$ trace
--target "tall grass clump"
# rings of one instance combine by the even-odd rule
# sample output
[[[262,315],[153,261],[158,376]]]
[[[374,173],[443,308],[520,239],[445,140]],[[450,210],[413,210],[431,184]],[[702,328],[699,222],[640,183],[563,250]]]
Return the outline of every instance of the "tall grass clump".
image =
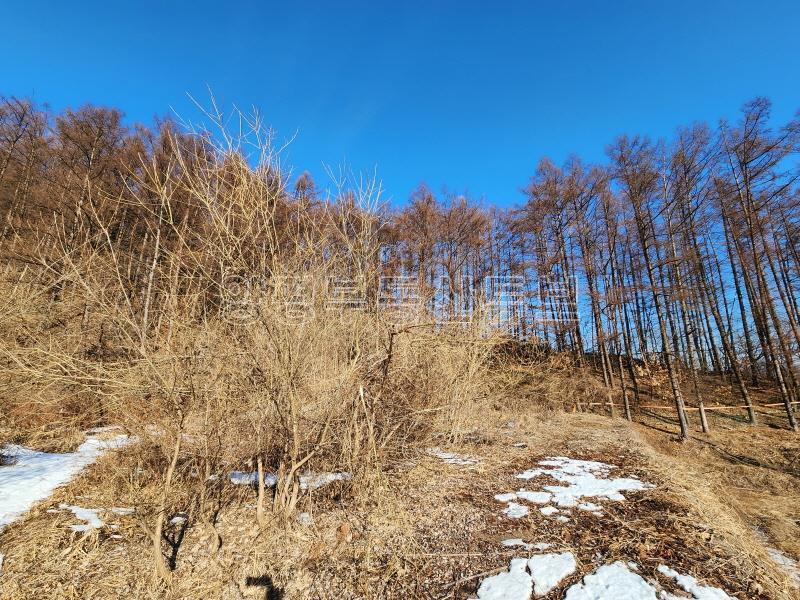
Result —
[[[214,108],[204,113],[217,130],[167,133],[125,175],[126,193],[109,196],[100,184],[88,180],[72,202],[73,210],[46,215],[47,224],[8,246],[0,307],[0,383],[6,406],[0,431],[7,437],[27,442],[58,424],[48,439],[66,442],[88,427],[111,423],[125,428],[135,441],[128,449],[138,466],[128,477],[142,526],[152,540],[154,573],[159,580],[170,580],[170,569],[161,547],[165,522],[176,508],[194,506],[194,519],[214,526],[214,501],[232,469],[257,471],[257,525],[280,522],[292,515],[305,491],[300,477],[307,473],[348,472],[357,493],[379,483],[387,465],[435,436],[458,437],[463,427],[463,417],[485,393],[487,340],[462,329],[438,335],[421,312],[409,323],[407,311],[376,309],[385,221],[378,186],[372,178],[341,187],[334,198],[315,202],[288,190],[271,134],[256,115],[237,114],[238,134],[228,134],[224,116]],[[266,472],[276,476],[274,487],[264,484]]]

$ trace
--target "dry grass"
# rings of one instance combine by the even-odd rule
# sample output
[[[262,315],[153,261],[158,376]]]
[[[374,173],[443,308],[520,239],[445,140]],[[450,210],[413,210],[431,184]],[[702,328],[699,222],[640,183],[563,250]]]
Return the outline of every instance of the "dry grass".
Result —
[[[515,356],[518,349],[494,337],[479,320],[470,328],[434,329],[422,308],[413,315],[374,310],[382,224],[377,187],[362,181],[339,202],[284,213],[280,166],[258,124],[243,117],[261,160],[254,170],[243,157],[241,138],[199,156],[175,153],[172,165],[145,164],[137,174],[141,195],[128,200],[126,209],[149,218],[144,242],[137,246],[114,234],[110,217],[87,206],[86,229],[59,222],[35,246],[27,266],[6,268],[0,281],[0,443],[15,442],[50,451],[74,450],[88,427],[107,424],[120,425],[137,440],[117,456],[108,456],[2,534],[0,552],[6,554],[0,598],[264,598],[462,598],[474,593],[481,574],[502,568],[511,554],[496,543],[513,532],[499,514],[492,495],[513,484],[513,474],[552,453],[607,460],[660,485],[656,490],[611,511],[604,524],[579,515],[573,528],[534,515],[523,533],[575,551],[584,573],[597,558],[636,560],[650,574],[663,559],[747,598],[787,598],[786,577],[768,558],[751,528],[758,525],[777,547],[797,557],[797,445],[782,432],[762,428],[743,430],[677,445],[661,431],[589,414],[564,414],[609,398],[591,367],[565,355]],[[81,535],[69,531],[70,513],[46,511],[62,502],[89,507],[135,506],[134,516],[104,515],[119,526]],[[355,281],[372,309],[331,308],[331,278]],[[274,490],[230,486],[226,475],[234,469],[270,471],[279,477]],[[300,488],[301,473],[348,471],[354,478],[311,492]],[[434,444],[481,459],[467,468],[446,465],[424,451]],[[189,205],[202,217],[193,221],[177,209]],[[313,525],[297,521],[301,511],[312,515]],[[185,528],[171,519],[186,514]],[[303,289],[291,285],[302,272]]]
[[[519,537],[548,542],[577,554],[580,575],[596,566],[598,552],[606,562],[616,559],[635,560],[648,575],[658,578],[655,567],[665,563],[727,590],[740,598],[796,598],[786,574],[772,562],[752,528],[759,524],[776,547],[796,557],[798,489],[795,476],[735,460],[704,442],[679,443],[654,428],[587,414],[565,414],[501,392],[485,398],[480,410],[461,416],[460,435],[447,448],[481,460],[472,467],[448,465],[416,448],[398,456],[380,478],[331,486],[300,498],[297,511],[309,511],[314,525],[271,517],[267,528],[254,527],[255,491],[223,484],[212,502],[217,515],[211,524],[199,511],[188,471],[176,479],[168,514],[189,513],[189,525],[180,544],[170,585],[157,593],[170,598],[463,598],[472,596],[482,576],[505,567],[513,552],[497,544],[502,538]],[[0,538],[0,552],[7,553],[2,598],[149,597],[156,593],[150,579],[149,538],[138,524],[152,522],[147,511],[158,505],[159,481],[131,481],[142,451],[127,451],[120,462],[106,459]],[[606,519],[576,514],[568,527],[533,513],[523,524],[501,519],[493,494],[515,488],[514,474],[553,453],[602,460],[619,465],[622,472],[658,484],[654,491],[632,494],[630,502],[606,507]],[[91,506],[137,506],[140,516],[119,518],[120,529],[78,538],[67,529],[69,513],[47,513],[44,509],[62,502]],[[744,432],[723,450],[741,456],[748,438],[748,457],[789,467],[797,445],[782,432],[761,428]],[[562,585],[562,589],[580,578],[577,574]],[[123,535],[122,541],[109,538],[110,533]],[[179,534],[168,527],[167,538]]]

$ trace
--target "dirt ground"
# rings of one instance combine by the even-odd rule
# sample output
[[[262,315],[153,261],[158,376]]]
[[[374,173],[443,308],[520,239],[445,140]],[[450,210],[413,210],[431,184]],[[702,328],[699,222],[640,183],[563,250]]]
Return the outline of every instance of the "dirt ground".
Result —
[[[142,490],[133,490],[131,476],[138,466],[126,452],[105,457],[0,535],[0,551],[5,557],[0,578],[0,599],[80,598],[287,598],[473,598],[481,579],[506,568],[510,559],[522,551],[500,545],[502,539],[516,538],[552,544],[553,551],[569,550],[577,557],[578,569],[547,597],[561,598],[565,589],[602,564],[620,559],[637,563],[641,574],[675,590],[655,569],[663,563],[743,600],[800,598],[791,578],[767,553],[768,546],[800,560],[800,437],[767,424],[753,427],[731,419],[712,417],[713,432],[681,443],[674,438],[675,424],[670,418],[644,415],[638,424],[602,415],[519,408],[512,412],[499,404],[479,415],[459,442],[442,448],[476,459],[474,465],[449,464],[419,448],[391,468],[380,482],[338,482],[314,492],[300,504],[305,516],[259,529],[255,520],[255,492],[245,486],[223,485],[214,524],[194,519],[197,506],[182,506],[186,520],[177,519],[168,527],[163,548],[174,568],[170,586],[153,587],[150,544],[136,515],[107,514],[106,527],[81,534],[67,527],[76,522],[70,511],[56,510],[61,502],[88,507],[133,507],[142,500]],[[520,488],[515,475],[549,456],[599,460],[619,466],[614,475],[632,475],[656,487],[626,494],[627,502],[605,502],[603,518],[575,510],[564,524],[533,510],[521,520],[506,519],[493,495]]]

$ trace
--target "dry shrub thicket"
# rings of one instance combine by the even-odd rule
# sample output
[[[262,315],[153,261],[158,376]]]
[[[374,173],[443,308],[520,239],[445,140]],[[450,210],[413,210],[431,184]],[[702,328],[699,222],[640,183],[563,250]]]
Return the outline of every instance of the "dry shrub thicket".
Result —
[[[26,253],[5,267],[0,311],[3,395],[7,402],[2,432],[4,438],[61,450],[80,441],[79,430],[102,424],[118,424],[138,440],[128,450],[136,455],[139,468],[127,476],[132,493],[142,490],[136,513],[153,542],[155,573],[164,580],[171,576],[160,546],[165,521],[176,507],[195,506],[194,520],[213,524],[214,501],[232,468],[278,475],[274,491],[259,485],[257,519],[259,526],[291,516],[299,504],[302,473],[351,472],[354,486],[363,492],[380,483],[381,472],[411,448],[462,433],[463,414],[486,393],[487,356],[492,340],[473,331],[435,332],[425,324],[408,325],[402,314],[374,309],[383,221],[379,188],[373,180],[358,180],[335,201],[314,204],[286,202],[285,181],[270,135],[257,117],[238,114],[240,133],[229,136],[222,115],[214,109],[206,114],[220,129],[214,134],[167,136],[168,152],[155,152],[131,174],[125,194],[115,198],[87,178],[77,202],[79,219],[53,213],[51,226],[26,240]],[[332,296],[331,280],[356,281],[366,306],[354,306],[352,299]]]

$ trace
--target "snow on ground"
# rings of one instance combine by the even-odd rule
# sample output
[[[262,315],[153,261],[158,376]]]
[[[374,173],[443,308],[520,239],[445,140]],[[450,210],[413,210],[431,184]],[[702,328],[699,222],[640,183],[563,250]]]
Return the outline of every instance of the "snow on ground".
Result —
[[[300,476],[300,486],[302,490],[317,489],[336,481],[350,480],[352,477],[351,473],[345,472],[336,472],[334,473],[308,473]],[[232,471],[229,475],[230,482],[235,485],[246,485],[253,486],[257,485],[258,480],[258,476],[257,472]],[[278,477],[270,473],[264,473],[264,483],[266,487],[272,487],[276,485]]]
[[[508,571],[484,579],[480,585],[477,593],[480,600],[530,600],[533,584],[530,574],[526,571],[527,561],[521,558],[516,558],[511,560]]]
[[[336,473],[325,473],[304,475],[300,477],[300,486],[302,490],[311,489],[317,489],[336,481],[352,480],[352,475],[347,472],[338,472]]]
[[[229,475],[230,482],[235,485],[248,485],[253,486],[257,485],[258,480],[258,476],[257,472],[233,471]],[[264,482],[266,487],[271,487],[277,484],[277,476],[269,473],[264,473]]]
[[[534,543],[528,543],[520,538],[510,538],[501,541],[501,545],[508,547],[521,547],[526,550],[530,550],[534,549],[542,551],[550,548],[551,544],[542,542]]]
[[[574,557],[570,552],[535,555],[529,559],[515,558],[510,560],[509,570],[482,580],[477,593],[479,600],[530,600],[532,592],[541,597],[546,595],[564,579],[576,570],[576,562]]]
[[[541,508],[540,512],[546,516],[558,515],[556,519],[563,523],[570,521],[565,515],[559,513],[574,507],[597,516],[602,516],[602,506],[594,502],[582,501],[585,497],[597,500],[625,501],[622,491],[636,491],[649,489],[653,486],[634,478],[613,478],[609,475],[616,466],[595,461],[576,460],[564,457],[551,457],[538,463],[539,467],[527,470],[517,475],[518,479],[530,480],[545,476],[549,476],[563,485],[543,485],[541,490],[532,491],[523,488],[516,492],[508,492],[495,495],[497,501],[507,503],[504,513],[511,518],[519,518],[529,513],[516,507],[522,506],[514,501],[521,500],[534,504],[549,505]]]
[[[0,467],[0,530],[27,513],[34,504],[50,496],[55,489],[67,483],[85,468],[99,458],[104,451],[122,447],[128,440],[127,435],[119,435],[107,440],[101,440],[90,436],[75,452],[59,454],[35,451],[18,445],[9,445],[3,448],[2,453],[11,461],[10,465]]]
[[[800,583],[800,567],[797,562],[777,549],[769,546],[770,541],[766,533],[756,525],[753,529],[755,536],[765,545],[767,552],[774,562],[780,566],[789,576],[798,583]]]
[[[467,456],[444,451],[438,448],[431,448],[426,451],[430,455],[439,458],[445,463],[465,466],[477,464],[478,460],[474,458]]]
[[[85,532],[92,529],[99,529],[103,527],[105,523],[99,518],[98,513],[99,509],[86,508],[62,503],[58,507],[63,510],[70,510],[76,518],[85,522],[84,524],[76,524],[70,525],[70,529],[77,532]]]
[[[189,516],[186,512],[176,512],[170,519],[168,523],[172,526],[179,527],[183,526],[188,522]]]
[[[575,507],[599,517],[603,516],[600,500],[624,501],[625,497],[621,492],[651,489],[652,485],[630,477],[614,478],[610,476],[616,466],[595,461],[576,460],[564,457],[551,457],[538,463],[538,467],[521,472],[516,478],[528,480],[549,476],[562,485],[543,485],[540,491],[522,490],[497,494],[494,499],[507,505],[502,513],[511,518],[521,518],[529,513],[528,507],[516,501],[523,501],[541,505],[539,511],[546,516],[551,516],[563,523],[571,521],[565,514]],[[574,555],[569,552],[534,555],[527,560],[514,557],[507,571],[483,580],[478,590],[479,600],[530,600],[532,592],[537,596],[545,596],[565,578],[574,573],[577,567]],[[681,600],[663,589],[657,582],[647,580],[638,573],[638,565],[618,561],[611,564],[602,565],[567,590],[564,600]],[[674,581],[697,600],[734,600],[719,588],[702,585],[694,578],[679,573],[663,565],[658,570]],[[500,542],[504,547],[547,550],[548,544],[530,544],[519,538],[509,538]]]
[[[528,507],[519,504],[514,502],[508,502],[507,506],[502,512],[508,517],[514,519],[518,519],[523,517],[527,515],[529,511]]]
[[[655,588],[639,575],[631,571],[625,563],[618,561],[609,565],[603,565],[591,574],[585,576],[582,582],[571,586],[567,591],[563,600],[657,600]]]
[[[735,600],[721,589],[709,586],[705,586],[700,584],[697,579],[689,575],[683,575],[665,565],[660,565],[657,570],[662,574],[673,579],[679,586],[687,592],[692,594],[696,600]]]
[[[800,567],[797,562],[790,557],[784,554],[780,551],[774,548],[767,548],[768,553],[775,563],[781,566],[796,582],[800,583]]]
[[[580,504],[581,498],[592,498],[625,501],[622,491],[639,491],[654,487],[635,478],[610,478],[610,473],[616,466],[600,462],[571,459],[564,457],[553,457],[538,463],[542,468],[531,469],[517,475],[517,478],[527,480],[547,475],[566,485],[545,485],[542,489],[552,494],[552,501],[560,507],[574,507]],[[592,504],[592,511],[600,510],[599,506]]]
[[[122,516],[127,516],[132,514],[135,512],[135,508],[126,507],[114,507],[110,509],[112,513]]]
[[[575,572],[577,566],[575,558],[573,554],[569,552],[554,554],[544,554],[531,557],[528,561],[528,567],[533,581],[534,593],[538,596],[544,596],[560,583],[564,578]]]
[[[523,489],[516,493],[517,497],[528,502],[539,504],[545,504],[549,503],[552,497],[551,493],[545,492],[539,492],[527,491]]]

